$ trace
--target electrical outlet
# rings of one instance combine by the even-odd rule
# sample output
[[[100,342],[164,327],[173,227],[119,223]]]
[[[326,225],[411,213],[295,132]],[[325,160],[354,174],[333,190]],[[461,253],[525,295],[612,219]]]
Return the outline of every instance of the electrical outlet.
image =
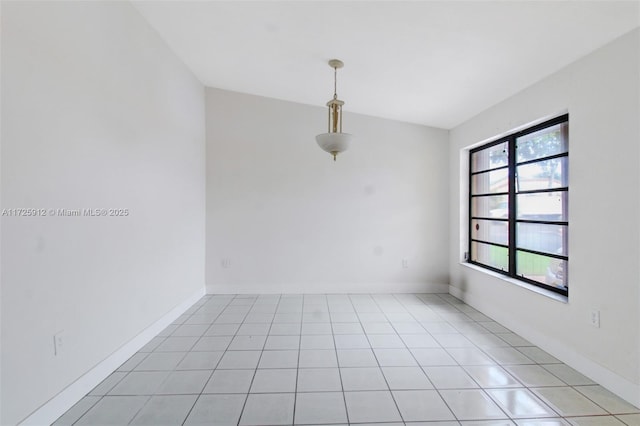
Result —
[[[600,311],[596,309],[591,310],[590,320],[590,324],[596,328],[600,328]]]
[[[408,267],[408,260],[406,259],[402,259],[402,268],[404,269],[408,269],[409,265]]]
[[[53,342],[54,356],[60,356],[64,348],[64,336],[63,331],[60,331],[54,335],[53,338]]]
[[[222,268],[226,269],[230,268],[231,264],[231,259],[227,258],[223,258],[222,260],[221,258],[221,264]]]

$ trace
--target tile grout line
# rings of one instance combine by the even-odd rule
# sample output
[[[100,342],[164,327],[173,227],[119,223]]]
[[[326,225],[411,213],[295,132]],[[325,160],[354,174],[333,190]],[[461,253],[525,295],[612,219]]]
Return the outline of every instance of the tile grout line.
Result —
[[[424,368],[418,361],[413,352],[410,349],[409,352],[412,356],[429,381],[440,398],[447,408],[451,413],[456,421],[460,424],[460,420],[457,415],[450,406],[448,402],[445,400],[440,391],[435,385],[427,373]],[[424,300],[418,298],[422,302],[424,306],[428,307]],[[445,348],[440,345],[447,355],[448,353]],[[457,360],[452,357],[458,366],[460,366]],[[442,318],[446,324],[450,323],[443,318]],[[414,315],[411,313],[409,314],[417,320]],[[433,337],[433,335],[427,331],[427,333]],[[437,312],[433,312],[438,316]]]
[[[331,312],[329,309],[329,318],[331,326],[332,333],[334,345],[334,350],[336,358],[336,363],[338,372],[340,379],[341,388],[347,423],[351,424],[350,423],[349,409],[348,408],[346,398],[346,393],[344,388],[344,384],[342,376],[342,372],[339,359],[337,346],[335,336],[333,322],[331,316]],[[347,294],[346,297],[354,311],[354,314],[357,316],[353,302],[349,294]],[[358,324],[362,327],[358,317]]]
[[[191,414],[194,408],[202,396],[204,390],[211,379],[222,357],[222,355],[214,367],[210,375],[209,379],[205,382],[201,392],[195,399],[193,403],[181,423],[181,425],[184,425]],[[233,299],[230,299],[224,306],[211,322],[211,324],[203,334],[203,336],[207,334],[205,333],[212,327],[216,320]],[[197,312],[206,304],[205,302],[196,312]],[[208,303],[212,298],[212,297],[207,300]]]
[[[480,383],[468,373],[462,364],[454,357],[451,354],[446,347],[442,346],[442,347],[454,360],[458,365],[458,367],[462,368],[465,372],[478,387],[478,388],[487,398],[495,404],[498,408],[510,421],[515,422],[516,420],[506,413],[503,408],[498,405],[497,403]],[[475,342],[471,342],[474,348],[481,351],[484,355],[497,362],[496,360],[480,348]],[[448,320],[445,318],[443,318],[445,321],[458,331],[458,333],[463,334],[463,332]],[[442,299],[447,303],[454,308],[460,312],[463,312],[458,309],[451,303],[449,301]],[[454,412],[454,416],[458,417]],[[500,363],[496,364],[500,366]],[[474,320],[473,322],[478,323]],[[439,389],[438,392],[440,394]]]
[[[154,395],[149,395],[146,401],[136,412],[128,423],[133,422],[138,415],[150,402]],[[151,356],[160,345],[158,345],[135,367],[127,374],[130,374],[136,370],[134,369]],[[179,324],[176,328],[172,333],[163,340],[163,342],[173,335],[179,328],[185,324],[187,320],[186,320]],[[167,375],[161,382],[158,386],[158,390],[165,382],[172,373],[168,373]],[[203,306],[201,305],[192,313],[188,314],[188,318],[190,318]],[[203,299],[204,297],[198,301],[191,307],[181,316],[183,316],[196,305],[199,301]],[[181,360],[190,352],[190,348],[189,350],[185,351],[185,354]],[[201,339],[198,338],[194,343],[191,348]],[[191,408],[192,409],[196,402],[198,398],[196,398]],[[172,372],[177,370],[173,369]],[[169,325],[174,325],[173,323]],[[178,365],[180,361],[179,360]],[[161,352],[156,352],[159,353]],[[123,379],[124,381],[124,376]]]
[[[251,381],[248,388],[243,406],[238,417],[237,425],[239,426],[245,411],[249,397],[251,393],[251,388],[253,385],[264,350],[266,344],[267,338],[265,338],[265,342],[263,343],[261,352],[255,367]],[[238,335],[237,332],[240,330],[251,310],[255,305],[256,301],[260,298],[257,294],[256,298],[249,309],[249,312],[245,316],[234,337]],[[271,329],[272,324],[275,317],[275,312],[271,322],[269,329]],[[278,304],[279,304],[280,299],[279,297]]]

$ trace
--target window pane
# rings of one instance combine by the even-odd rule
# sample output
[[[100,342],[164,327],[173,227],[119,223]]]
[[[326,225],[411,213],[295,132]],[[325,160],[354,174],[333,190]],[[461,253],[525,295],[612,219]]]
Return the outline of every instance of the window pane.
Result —
[[[568,256],[568,227],[563,225],[555,225],[528,223],[518,223],[516,235],[517,243],[518,248],[522,248],[559,255]]]
[[[469,158],[469,246],[468,261],[498,271],[510,277],[548,288],[563,294],[568,295],[567,267],[568,263],[568,205],[569,171],[568,142],[568,113],[522,131],[517,131],[471,150]]]
[[[508,148],[507,141],[473,153],[471,160],[471,172],[476,172],[495,168],[508,165]]]
[[[508,252],[507,248],[480,243],[476,242],[472,242],[471,247],[471,260],[498,269],[506,271],[508,270]]]
[[[508,192],[508,169],[500,169],[481,173],[472,176],[472,194],[482,194],[504,192]]]
[[[499,195],[497,196],[493,196],[473,197],[471,202],[472,204],[472,208],[471,215],[475,217],[507,218],[508,214],[508,195]]]
[[[532,163],[517,167],[517,172],[516,191],[524,191],[546,189],[564,187],[568,186],[568,157],[561,157],[554,159]]]
[[[541,130],[536,132],[525,135],[516,139],[516,158],[518,163],[562,153],[567,152],[568,146],[568,123],[562,123]]]
[[[535,281],[565,290],[567,289],[567,263],[566,261],[525,252],[517,251],[516,258],[516,264],[517,274]]]
[[[517,219],[530,220],[553,221],[567,221],[568,214],[567,213],[567,191],[557,192],[550,192],[527,194],[517,194],[516,198],[517,206]]]
[[[508,245],[508,222],[504,221],[476,220],[472,220],[472,227],[471,231],[473,240],[474,239],[501,244]]]

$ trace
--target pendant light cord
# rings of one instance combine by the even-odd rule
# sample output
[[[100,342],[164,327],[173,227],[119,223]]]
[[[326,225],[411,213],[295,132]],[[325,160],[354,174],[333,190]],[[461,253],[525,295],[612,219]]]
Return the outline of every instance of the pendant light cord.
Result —
[[[337,99],[337,67],[334,67],[334,99]]]

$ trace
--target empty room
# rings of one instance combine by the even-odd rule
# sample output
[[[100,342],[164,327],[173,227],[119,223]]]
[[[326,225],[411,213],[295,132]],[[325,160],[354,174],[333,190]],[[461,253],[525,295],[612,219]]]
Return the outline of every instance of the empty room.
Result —
[[[0,425],[142,425],[579,426],[640,425],[640,1],[102,1],[0,1],[0,212]]]

